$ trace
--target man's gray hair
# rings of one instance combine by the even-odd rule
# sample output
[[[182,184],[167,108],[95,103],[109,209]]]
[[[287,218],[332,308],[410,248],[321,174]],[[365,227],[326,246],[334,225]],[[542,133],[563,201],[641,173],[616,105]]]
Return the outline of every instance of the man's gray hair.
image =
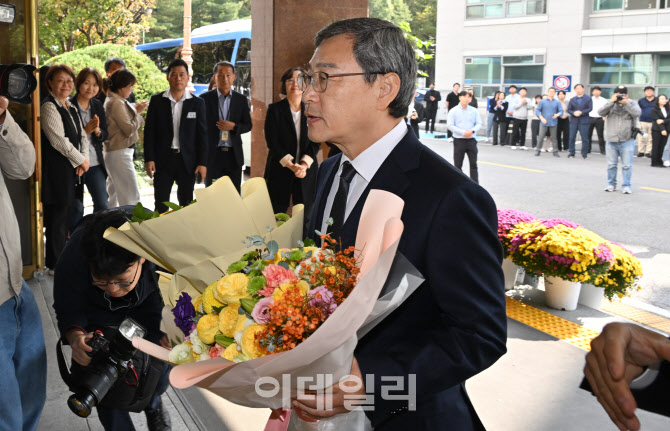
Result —
[[[371,85],[378,77],[371,72],[396,73],[400,79],[400,88],[396,98],[389,104],[389,113],[394,117],[399,118],[404,117],[415,93],[415,82],[417,71],[417,67],[414,50],[405,38],[402,30],[391,22],[375,18],[353,18],[334,22],[323,28],[318,32],[315,38],[315,44],[317,48],[326,40],[339,35],[348,35],[353,41],[353,50],[354,58],[366,74],[363,78]]]

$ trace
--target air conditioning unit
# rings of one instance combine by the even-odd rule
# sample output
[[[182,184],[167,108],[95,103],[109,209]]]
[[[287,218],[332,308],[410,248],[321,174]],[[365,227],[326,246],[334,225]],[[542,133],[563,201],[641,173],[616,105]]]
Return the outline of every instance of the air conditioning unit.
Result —
[[[473,58],[471,57],[465,57],[465,64],[473,64]]]

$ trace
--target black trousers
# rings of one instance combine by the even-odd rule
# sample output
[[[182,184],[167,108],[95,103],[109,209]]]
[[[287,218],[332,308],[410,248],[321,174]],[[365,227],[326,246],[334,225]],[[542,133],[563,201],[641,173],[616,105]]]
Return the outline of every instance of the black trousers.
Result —
[[[652,130],[652,145],[651,162],[651,166],[663,166],[662,154],[668,140],[668,135],[662,135],[660,131]]]
[[[436,116],[437,112],[437,108],[433,109],[426,109],[425,114],[425,131],[428,132],[434,132]],[[418,133],[417,136],[418,138]]]
[[[44,204],[44,222],[46,242],[45,243],[45,266],[51,269],[55,268],[57,262],[66,242],[72,214],[70,206],[66,204]]]
[[[525,148],[525,143],[527,126],[528,120],[519,119],[513,118],[513,128],[512,141],[513,145],[518,145]]]
[[[557,135],[558,151],[567,151],[569,148],[570,124],[570,119],[568,118],[562,119],[564,118],[558,118],[557,131]]]
[[[222,151],[217,149],[215,153],[215,160],[212,162],[208,162],[208,169],[205,181],[205,185],[210,186],[213,180],[226,176],[230,178],[239,193],[241,189],[242,168],[243,167],[237,164],[233,151]]]
[[[539,135],[540,123],[541,123],[539,119],[532,119],[531,122],[532,147],[533,148],[537,147],[538,135]]]
[[[598,138],[599,149],[601,154],[605,154],[604,126],[604,121],[602,117],[590,117],[590,125],[588,134],[589,140],[593,145],[593,141],[592,137],[594,128],[596,130]],[[591,145],[591,149],[594,147]]]
[[[187,172],[181,153],[170,153],[167,158],[164,166],[157,166],[154,176],[155,206],[155,210],[162,214],[168,209],[163,202],[169,201],[172,187],[176,181],[178,187],[177,194],[179,206],[186,206],[193,201],[193,193],[195,181],[195,172]]]
[[[470,170],[470,178],[478,184],[478,178],[477,155],[478,152],[476,139],[472,138],[467,139],[465,138],[454,138],[454,165],[461,171],[465,154],[468,155]]]
[[[507,121],[498,121],[494,120],[492,133],[493,139],[493,145],[497,145],[500,143],[501,146],[505,144],[507,133],[508,124]]]

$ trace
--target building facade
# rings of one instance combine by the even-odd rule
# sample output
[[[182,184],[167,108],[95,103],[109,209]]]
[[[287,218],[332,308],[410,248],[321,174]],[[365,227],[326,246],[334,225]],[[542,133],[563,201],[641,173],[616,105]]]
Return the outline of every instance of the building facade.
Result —
[[[609,97],[618,84],[626,85],[632,98],[643,98],[643,88],[648,85],[656,87],[658,93],[670,94],[670,0],[438,0],[436,47],[436,87],[445,92],[450,91],[452,84],[459,81],[463,86],[473,88],[477,97],[484,100],[500,90],[507,90],[511,84],[527,87],[529,96],[544,93],[548,87],[554,85],[554,77],[571,77],[571,88],[577,83],[583,83],[588,90],[597,85],[603,89],[603,95]],[[563,85],[568,81],[559,79],[558,84]]]

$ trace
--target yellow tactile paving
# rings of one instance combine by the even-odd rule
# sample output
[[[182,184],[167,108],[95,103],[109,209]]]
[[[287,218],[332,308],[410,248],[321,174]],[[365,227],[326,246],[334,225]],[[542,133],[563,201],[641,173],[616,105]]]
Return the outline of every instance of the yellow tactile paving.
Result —
[[[530,326],[585,350],[590,350],[590,341],[600,334],[597,332],[539,309],[525,304],[509,297],[506,297],[507,307],[507,316],[524,324]]]
[[[605,300],[602,304],[602,310],[651,327],[670,334],[670,319],[642,310],[636,308],[626,304],[617,302],[610,302]]]

